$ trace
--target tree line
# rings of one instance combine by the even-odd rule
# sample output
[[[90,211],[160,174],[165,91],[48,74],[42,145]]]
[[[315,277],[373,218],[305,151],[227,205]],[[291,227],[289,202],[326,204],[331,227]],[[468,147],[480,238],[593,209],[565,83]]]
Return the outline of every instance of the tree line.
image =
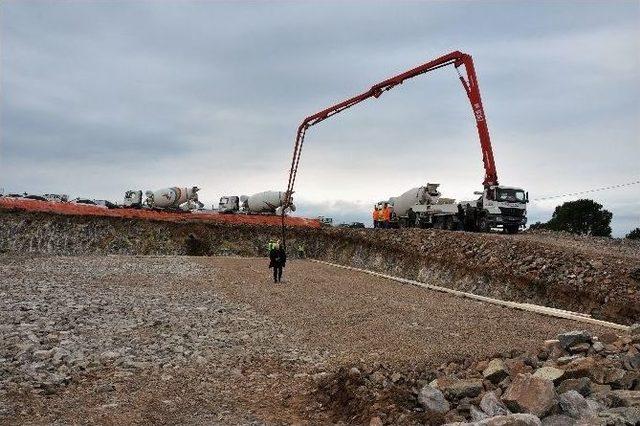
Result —
[[[590,199],[580,199],[575,201],[566,202],[561,205],[556,207],[551,219],[547,223],[537,222],[531,225],[529,229],[546,229],[556,231],[565,231],[573,234],[610,237],[612,230],[610,225],[613,215],[610,211],[603,209],[602,205]],[[640,227],[637,227],[627,234],[624,238],[640,240]]]

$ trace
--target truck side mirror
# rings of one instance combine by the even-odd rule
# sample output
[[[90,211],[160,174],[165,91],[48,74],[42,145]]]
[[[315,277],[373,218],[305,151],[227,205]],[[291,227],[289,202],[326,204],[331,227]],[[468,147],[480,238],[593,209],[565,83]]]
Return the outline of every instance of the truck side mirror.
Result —
[[[527,190],[526,194],[526,198],[525,199],[526,203],[529,203],[529,195]]]

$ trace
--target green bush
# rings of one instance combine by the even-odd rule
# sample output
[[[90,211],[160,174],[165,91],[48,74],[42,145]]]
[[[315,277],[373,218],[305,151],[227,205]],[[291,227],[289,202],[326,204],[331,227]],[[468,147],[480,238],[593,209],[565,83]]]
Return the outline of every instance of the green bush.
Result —
[[[635,240],[640,240],[640,227],[637,227],[628,233],[625,237],[625,238]]]
[[[610,225],[612,217],[612,213],[603,209],[601,204],[589,199],[581,199],[574,201],[566,202],[556,208],[551,219],[544,227],[551,230],[564,231],[575,234],[598,236],[611,236],[611,229]]]

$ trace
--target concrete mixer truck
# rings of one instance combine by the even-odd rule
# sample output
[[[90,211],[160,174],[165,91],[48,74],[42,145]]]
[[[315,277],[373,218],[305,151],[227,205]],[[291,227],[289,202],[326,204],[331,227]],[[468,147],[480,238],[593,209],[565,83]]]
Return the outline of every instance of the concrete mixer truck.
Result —
[[[390,198],[389,201],[392,205],[395,218],[399,227],[429,227],[453,230],[463,230],[487,232],[493,228],[499,228],[508,233],[515,233],[526,224],[526,204],[528,200],[528,194],[521,189],[495,185],[487,188],[481,192],[474,193],[481,196],[478,200],[464,201],[456,203],[454,199],[442,198],[438,190],[439,184],[429,183],[425,186],[411,189],[399,196]]]
[[[278,215],[282,214],[282,207],[285,201],[285,193],[278,191],[265,191],[248,196],[244,195],[240,196],[224,196],[220,198],[218,209],[218,213],[235,213],[258,214],[274,214]],[[292,203],[287,207],[286,212],[295,211],[296,207]]]
[[[296,135],[287,189],[287,194],[293,194],[298,168],[306,134],[309,128],[368,99],[378,99],[386,92],[401,85],[409,79],[429,73],[447,66],[453,66],[456,70],[460,81],[470,103],[478,133],[485,174],[483,182],[484,191],[473,194],[482,195],[478,200],[459,203],[445,202],[436,195],[438,187],[430,189],[426,187],[415,188],[398,197],[394,209],[399,223],[409,226],[457,227],[457,222],[463,222],[465,229],[487,231],[494,227],[502,227],[506,232],[515,233],[526,221],[526,204],[528,200],[526,192],[521,189],[499,185],[497,171],[486,117],[482,101],[473,59],[470,55],[459,51],[453,51],[373,85],[367,90],[308,116],[300,123]]]
[[[146,198],[143,201],[143,192],[139,190],[132,190],[126,191],[123,203],[123,207],[134,208],[148,208],[162,210],[185,211],[191,211],[203,207],[203,204],[199,202],[197,193],[200,189],[195,186],[189,188],[185,187],[175,187],[165,188],[155,191],[146,191],[144,194]]]

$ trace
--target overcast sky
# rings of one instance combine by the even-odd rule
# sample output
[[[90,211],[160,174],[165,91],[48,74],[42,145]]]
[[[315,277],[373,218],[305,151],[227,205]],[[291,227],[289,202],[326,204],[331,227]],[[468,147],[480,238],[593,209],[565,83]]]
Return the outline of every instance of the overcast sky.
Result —
[[[531,199],[640,180],[640,1],[298,2],[239,3],[168,1],[3,1],[0,5],[1,116],[0,185],[5,191],[52,192],[120,201],[125,190],[197,185],[202,187],[201,199],[210,204],[223,195],[285,189],[295,131],[303,117],[366,89],[378,81],[455,49],[473,54],[492,139],[500,183],[527,189]],[[338,220],[368,220],[371,204],[428,182],[438,182],[444,196],[467,200],[480,188],[484,173],[472,111],[452,66],[406,82],[378,99],[365,102],[308,130],[295,194],[300,215],[330,215]],[[614,234],[619,236],[640,224],[640,185],[591,195],[614,214]],[[530,203],[530,221],[547,220],[557,204],[572,198]]]

